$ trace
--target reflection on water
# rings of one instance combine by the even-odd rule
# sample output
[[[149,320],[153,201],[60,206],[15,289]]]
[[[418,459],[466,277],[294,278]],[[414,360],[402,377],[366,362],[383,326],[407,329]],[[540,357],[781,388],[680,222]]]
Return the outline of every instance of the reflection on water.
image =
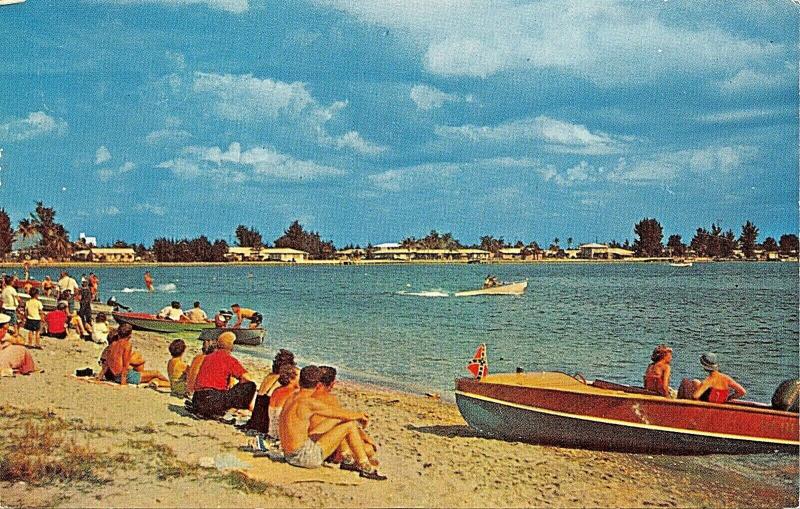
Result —
[[[186,307],[198,299],[209,313],[237,302],[263,312],[270,342],[254,352],[270,357],[279,346],[294,350],[302,361],[336,364],[345,376],[416,391],[452,393],[453,378],[467,374],[464,367],[478,343],[487,342],[490,371],[554,369],[626,383],[639,383],[654,345],[664,342],[674,347],[673,386],[683,377],[702,377],[697,357],[706,350],[717,351],[724,369],[744,384],[753,399],[767,401],[780,381],[798,376],[798,276],[796,263],[714,263],[683,269],[661,264],[545,264],[480,266],[472,265],[252,267],[168,267],[151,269],[158,290],[154,293],[131,291],[143,288],[143,269],[98,269],[104,299],[112,294],[133,309],[153,312],[177,299]],[[452,297],[453,292],[480,287],[488,269],[504,280],[530,279],[529,291],[521,297]],[[54,276],[57,271],[32,270],[33,277]]]

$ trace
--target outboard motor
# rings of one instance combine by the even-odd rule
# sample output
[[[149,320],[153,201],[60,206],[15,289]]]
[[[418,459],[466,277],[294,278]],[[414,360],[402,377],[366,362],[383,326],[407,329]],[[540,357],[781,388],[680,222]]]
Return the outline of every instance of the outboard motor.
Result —
[[[800,380],[794,379],[789,379],[784,381],[778,386],[773,395],[771,402],[774,409],[793,412],[798,412],[798,401],[800,398]]]
[[[111,296],[106,303],[107,305],[112,307],[116,311],[120,309],[122,309],[126,311],[130,311],[131,308],[124,305],[118,302],[114,296]]]

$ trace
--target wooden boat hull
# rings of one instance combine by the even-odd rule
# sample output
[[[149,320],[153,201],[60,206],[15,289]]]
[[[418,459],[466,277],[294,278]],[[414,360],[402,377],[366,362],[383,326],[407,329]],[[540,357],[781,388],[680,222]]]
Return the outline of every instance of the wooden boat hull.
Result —
[[[96,316],[100,312],[105,313],[107,317],[111,317],[114,310],[112,306],[98,302],[92,302],[91,306],[92,310],[92,314]],[[51,311],[56,309],[58,300],[54,297],[40,296],[39,299],[42,302],[44,311]],[[30,295],[23,293],[19,293],[20,298],[25,302],[30,299]],[[75,309],[79,306],[79,302],[74,302]]]
[[[797,413],[774,410],[766,406],[710,403],[675,399],[596,388],[559,373],[527,373],[517,375],[491,375],[481,382],[466,378],[457,380],[456,400],[460,411],[469,425],[484,434],[510,440],[584,448],[655,453],[686,454],[728,453],[732,454],[784,452],[795,454],[800,450]]]
[[[132,313],[114,312],[112,315],[118,324],[127,323],[133,325],[134,329],[165,333],[186,332],[198,332],[207,329],[211,329],[215,328],[215,324],[211,322],[196,323],[192,322],[176,321],[158,318],[153,315],[141,313]]]
[[[528,287],[528,280],[518,282],[510,283],[488,288],[458,292],[454,294],[457,297],[481,296],[486,295],[522,295]]]
[[[254,329],[236,328],[214,328],[202,330],[198,338],[200,340],[215,340],[224,332],[233,332],[236,337],[234,343],[238,345],[257,346],[262,343],[266,335],[265,329],[261,328]]]

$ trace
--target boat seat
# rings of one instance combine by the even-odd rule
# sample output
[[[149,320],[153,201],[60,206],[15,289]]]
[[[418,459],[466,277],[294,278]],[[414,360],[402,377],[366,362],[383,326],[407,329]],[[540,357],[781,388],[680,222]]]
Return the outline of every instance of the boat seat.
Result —
[[[598,389],[616,390],[628,393],[656,396],[660,396],[661,395],[653,391],[650,391],[643,388],[625,385],[597,379],[590,384]]]

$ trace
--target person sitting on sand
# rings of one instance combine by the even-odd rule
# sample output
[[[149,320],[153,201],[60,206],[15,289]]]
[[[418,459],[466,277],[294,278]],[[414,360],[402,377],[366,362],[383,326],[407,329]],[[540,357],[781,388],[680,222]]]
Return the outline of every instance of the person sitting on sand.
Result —
[[[50,337],[58,339],[66,339],[67,335],[67,326],[69,319],[69,317],[66,311],[68,305],[64,302],[58,302],[56,309],[47,313],[44,318],[46,326],[46,331],[44,335]]]
[[[106,344],[109,332],[109,327],[107,321],[107,317],[104,312],[99,312],[93,325],[91,335],[93,342],[101,344]]]
[[[649,391],[655,392],[662,396],[674,398],[676,394],[674,389],[669,388],[671,369],[670,363],[672,359],[673,353],[672,349],[666,345],[657,345],[651,356],[652,363],[647,367],[644,377],[644,388]]]
[[[216,340],[207,339],[202,342],[201,353],[195,356],[191,362],[187,371],[186,392],[186,397],[191,398],[195,390],[196,384],[196,379],[205,357],[216,349]]]
[[[78,335],[78,339],[90,340],[91,336],[91,330],[83,321],[76,310],[72,314],[70,321],[71,326],[75,331]]]
[[[280,349],[276,354],[273,360],[271,373],[267,374],[263,380],[256,395],[251,416],[243,428],[257,431],[261,433],[268,433],[272,426],[271,424],[269,411],[270,399],[274,391],[280,387],[279,379],[280,377],[280,370],[283,365],[287,365],[291,366],[293,370],[297,370],[295,362],[294,355],[291,351]]]
[[[279,436],[286,463],[303,468],[317,468],[343,444],[347,443],[357,462],[356,467],[361,477],[383,481],[386,477],[379,474],[370,462],[358,430],[358,422],[365,426],[369,421],[366,414],[353,412],[333,407],[311,396],[320,382],[320,369],[316,366],[306,366],[300,371],[299,388],[284,404],[279,423]],[[341,422],[322,435],[310,436],[311,419],[316,416],[337,419]]]
[[[314,391],[313,397],[322,401],[331,406],[338,408],[343,408],[338,399],[333,393],[333,388],[335,384],[337,372],[335,368],[328,366],[320,366],[320,383]],[[311,436],[326,432],[340,422],[334,419],[327,419],[319,417],[312,417],[311,422],[312,429],[310,432]],[[375,456],[377,449],[377,445],[373,439],[367,434],[363,427],[359,427],[358,431],[364,443],[366,451],[371,463],[375,466],[378,464]],[[334,462],[344,464],[346,469],[348,464],[352,464],[353,460],[353,456],[346,443],[341,446],[332,459]]]
[[[208,317],[205,311],[201,309],[199,301],[195,301],[192,309],[185,312],[185,316],[190,322],[197,323],[202,323],[207,321]]]
[[[0,373],[21,374],[26,375],[36,371],[36,365],[29,351],[23,345],[12,343],[9,333],[11,318],[5,314],[0,314]]]
[[[143,369],[144,361],[138,353],[133,351],[131,341],[133,328],[130,324],[124,323],[117,329],[116,336],[107,353],[106,364],[98,378],[104,379],[115,382],[121,385],[145,383],[153,381],[163,384],[168,384],[169,380],[163,375],[156,371],[147,371]]]
[[[299,374],[295,365],[286,363],[280,366],[278,381],[280,385],[270,396],[268,408],[269,421],[268,428],[268,436],[277,439],[279,434],[279,418],[286,400],[294,393],[298,386],[298,378]]]
[[[231,304],[231,310],[236,317],[236,321],[232,327],[235,328],[241,328],[243,320],[249,320],[249,329],[254,329],[259,327],[263,320],[262,314],[249,308],[243,308],[238,304]]]
[[[178,339],[173,341],[168,347],[171,357],[167,365],[167,372],[170,383],[171,395],[177,397],[182,398],[186,396],[187,388],[187,366],[183,361],[182,357],[187,346],[183,340]]]
[[[232,332],[224,332],[217,338],[217,349],[205,357],[197,375],[192,402],[194,412],[204,417],[211,418],[217,418],[222,416],[230,409],[248,409],[256,392],[256,384],[250,380],[247,372],[237,359],[231,355],[236,337]],[[234,377],[239,382],[231,387],[230,383]]]
[[[714,403],[724,403],[731,400],[745,396],[746,390],[739,384],[729,376],[719,371],[719,366],[715,353],[705,353],[700,356],[700,362],[703,368],[709,373],[706,379],[700,383],[694,390],[691,397],[696,400],[702,400]]]
[[[26,346],[35,349],[42,349],[41,343],[40,334],[43,306],[42,302],[38,299],[39,291],[38,287],[30,289],[30,298],[25,304],[25,328],[28,332]]]
[[[159,318],[168,319],[174,321],[180,321],[186,319],[181,308],[180,302],[176,301],[172,301],[170,305],[160,310],[156,316]]]

